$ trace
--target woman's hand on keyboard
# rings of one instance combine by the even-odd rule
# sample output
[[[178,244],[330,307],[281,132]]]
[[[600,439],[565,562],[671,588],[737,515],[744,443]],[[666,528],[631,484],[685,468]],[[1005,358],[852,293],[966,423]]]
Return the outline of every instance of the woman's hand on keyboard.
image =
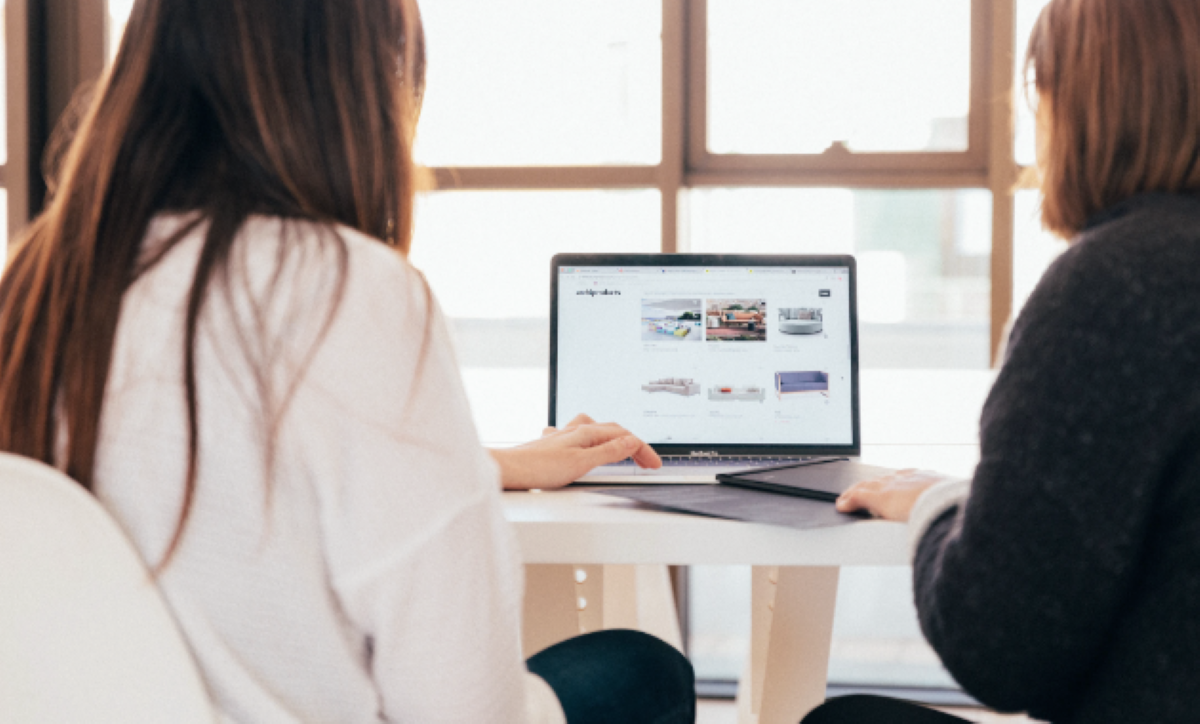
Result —
[[[540,439],[513,448],[495,449],[490,451],[500,468],[502,488],[510,490],[545,489],[562,487],[580,478],[595,467],[631,458],[642,467],[659,468],[662,461],[652,448],[620,426],[613,423],[597,423],[586,415],[580,415],[562,428],[547,427]]]

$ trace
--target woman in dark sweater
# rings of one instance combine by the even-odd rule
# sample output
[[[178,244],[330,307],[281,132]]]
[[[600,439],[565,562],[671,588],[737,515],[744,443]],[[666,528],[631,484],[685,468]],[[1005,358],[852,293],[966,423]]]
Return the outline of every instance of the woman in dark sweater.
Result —
[[[1052,0],[1031,37],[1026,66],[1036,74],[1044,223],[1074,243],[1047,272],[1013,328],[1005,361],[981,417],[981,461],[971,482],[909,471],[855,487],[838,502],[842,511],[865,509],[887,519],[908,520],[912,531],[916,604],[924,633],[964,689],[990,707],[1061,723],[1200,722],[1200,3],[1195,0]],[[962,721],[951,716],[871,696],[831,700],[808,716],[804,723]]]

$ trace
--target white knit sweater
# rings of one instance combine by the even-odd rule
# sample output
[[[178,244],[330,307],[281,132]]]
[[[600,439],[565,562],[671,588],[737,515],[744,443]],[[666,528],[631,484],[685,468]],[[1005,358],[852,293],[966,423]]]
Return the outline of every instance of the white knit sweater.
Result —
[[[428,304],[418,275],[392,250],[351,230],[337,229],[345,245],[345,283],[337,309],[339,246],[316,225],[255,217],[242,229],[231,260],[232,274],[206,298],[196,357],[200,452],[196,495],[181,547],[159,582],[225,721],[258,724],[325,722],[563,722],[561,707],[548,685],[525,670],[520,650],[522,572],[513,535],[502,515],[496,468],[478,442],[441,315]],[[186,300],[202,241],[197,229],[132,286],[124,298],[104,407],[96,476],[99,495],[150,563],[160,560],[180,515],[187,446],[182,345]],[[144,244],[149,251],[181,226],[179,216],[156,219]],[[273,475],[268,476],[268,423],[275,419]],[[431,332],[423,363],[419,362],[426,326]],[[263,412],[264,392],[275,412]]]

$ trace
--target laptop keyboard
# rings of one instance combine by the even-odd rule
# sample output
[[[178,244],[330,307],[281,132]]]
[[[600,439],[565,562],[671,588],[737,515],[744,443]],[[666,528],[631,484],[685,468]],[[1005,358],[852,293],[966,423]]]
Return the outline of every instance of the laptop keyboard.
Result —
[[[719,467],[748,468],[778,466],[815,460],[818,458],[811,456],[723,456],[715,458],[663,455],[662,459],[664,468],[671,467]],[[613,464],[619,466],[635,466],[632,458]]]

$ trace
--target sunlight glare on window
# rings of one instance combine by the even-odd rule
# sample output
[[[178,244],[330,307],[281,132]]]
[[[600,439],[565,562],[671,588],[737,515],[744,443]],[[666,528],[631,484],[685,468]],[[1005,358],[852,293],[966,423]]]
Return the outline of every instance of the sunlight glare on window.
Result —
[[[864,368],[938,368],[985,369],[989,364],[990,278],[992,195],[983,189],[933,189],[887,190],[832,188],[746,188],[698,188],[688,191],[688,251],[707,253],[817,254],[855,254],[859,268],[860,352]]]
[[[908,273],[906,260],[903,254],[896,251],[879,250],[862,252],[857,258],[859,274],[858,301],[859,318],[864,323],[894,324],[904,322],[906,318],[907,277]]]
[[[7,97],[6,45],[5,6],[4,0],[0,0],[0,97]],[[7,103],[4,108],[0,110],[0,164],[7,164]],[[4,226],[5,232],[7,231],[7,225]]]
[[[8,210],[7,189],[0,188],[0,269],[3,269],[6,263],[9,237],[8,228]]]
[[[737,0],[710,0],[708,6],[708,149],[715,153],[818,154],[840,141],[853,151],[962,151],[967,148],[970,99],[970,3],[966,0],[760,0],[752,4]]]
[[[1013,303],[1014,317],[1019,313],[1049,266],[1067,247],[1067,242],[1044,229],[1041,224],[1040,191],[1024,190],[1015,193],[1014,226],[1014,276]]]
[[[114,59],[135,0],[107,0],[108,17],[107,22],[106,56],[109,63]]]
[[[439,0],[422,5],[429,57],[426,94],[415,154],[421,163],[434,166],[654,164],[661,158],[661,2],[645,0]]]
[[[550,260],[555,253],[653,252],[658,250],[660,203],[658,190],[560,190],[556,191],[509,191],[433,192],[419,197],[411,261],[425,272],[446,313],[454,318],[487,320],[549,318]]]
[[[1015,93],[1016,123],[1015,158],[1018,163],[1024,165],[1033,165],[1036,161],[1035,130],[1036,126],[1035,117],[1025,93],[1026,83],[1032,80],[1024,77],[1024,66],[1029,37],[1041,12],[1050,0],[1018,0],[1016,7],[1017,12],[1015,33],[1016,45],[1014,56],[1015,60]]]

